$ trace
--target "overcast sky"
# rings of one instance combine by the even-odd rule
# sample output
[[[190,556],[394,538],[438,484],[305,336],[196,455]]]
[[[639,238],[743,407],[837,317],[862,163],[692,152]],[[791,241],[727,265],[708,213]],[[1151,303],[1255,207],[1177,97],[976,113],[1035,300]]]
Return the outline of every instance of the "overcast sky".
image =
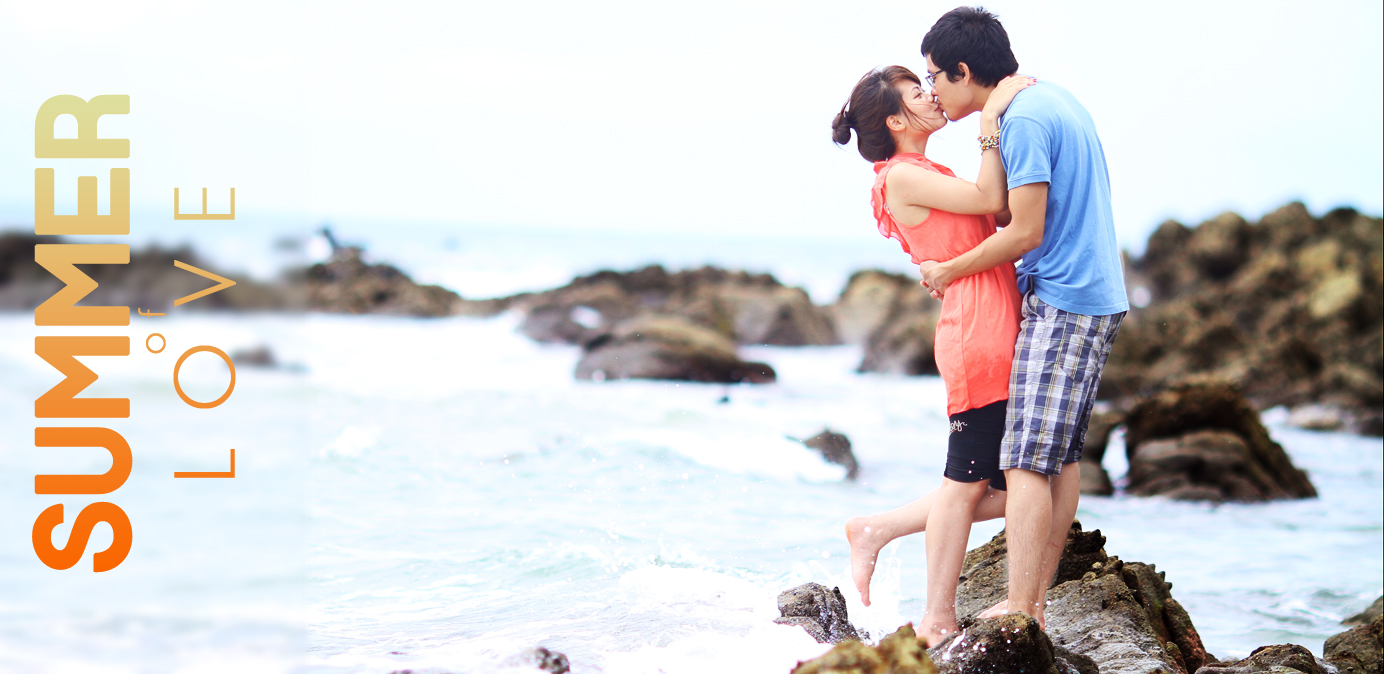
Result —
[[[897,63],[921,72],[920,37],[954,2],[576,2],[203,3],[175,2],[67,3],[4,0],[0,14],[0,61],[5,69],[0,114],[0,223],[31,223],[34,167],[57,166],[60,202],[75,206],[75,175],[99,173],[103,187],[108,166],[132,167],[135,212],[170,223],[171,188],[221,187],[237,186],[238,211],[284,227],[330,220],[359,231],[411,233],[461,227],[700,232],[773,236],[852,237],[875,236],[867,203],[872,171],[856,152],[829,143],[829,122],[860,75],[872,67]],[[1123,245],[1137,250],[1159,221],[1170,216],[1192,224],[1231,208],[1252,218],[1295,198],[1317,212],[1342,204],[1380,213],[1384,181],[1380,2],[988,2],[1007,27],[1023,72],[1066,86],[1087,106],[1097,122],[1111,171],[1117,226]],[[134,156],[122,163],[33,159],[33,114],[50,95],[131,94],[131,115],[102,121],[102,135],[131,137]],[[973,179],[978,164],[973,117],[941,131],[928,150],[932,158]]]

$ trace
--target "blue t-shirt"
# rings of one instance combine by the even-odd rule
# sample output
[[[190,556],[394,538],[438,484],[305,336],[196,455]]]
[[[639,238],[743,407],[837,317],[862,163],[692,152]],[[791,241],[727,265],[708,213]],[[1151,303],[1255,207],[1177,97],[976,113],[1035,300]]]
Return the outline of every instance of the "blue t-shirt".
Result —
[[[1021,292],[1033,292],[1046,303],[1069,312],[1097,317],[1129,310],[1121,263],[1114,232],[1109,180],[1101,143],[1089,113],[1067,90],[1044,81],[1020,91],[1001,120],[1000,150],[1010,190],[1030,183],[1049,183],[1044,231],[1041,246],[1024,255],[1016,271]]]

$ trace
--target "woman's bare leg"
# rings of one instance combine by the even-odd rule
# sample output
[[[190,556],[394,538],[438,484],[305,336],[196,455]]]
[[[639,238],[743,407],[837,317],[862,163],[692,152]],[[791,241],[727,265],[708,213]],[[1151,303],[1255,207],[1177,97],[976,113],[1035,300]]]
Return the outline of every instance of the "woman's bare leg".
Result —
[[[955,604],[957,588],[970,531],[977,507],[987,494],[988,483],[966,483],[945,479],[943,485],[937,492],[929,517],[926,537],[928,578],[927,602],[920,633],[930,646],[940,643],[943,639],[957,631]]]
[[[846,533],[850,548],[852,577],[865,606],[870,606],[869,587],[879,551],[893,539],[924,531],[939,490],[934,491],[902,507],[880,514],[850,518],[846,524]],[[973,521],[977,522],[1004,517],[1005,492],[989,488],[976,507]]]

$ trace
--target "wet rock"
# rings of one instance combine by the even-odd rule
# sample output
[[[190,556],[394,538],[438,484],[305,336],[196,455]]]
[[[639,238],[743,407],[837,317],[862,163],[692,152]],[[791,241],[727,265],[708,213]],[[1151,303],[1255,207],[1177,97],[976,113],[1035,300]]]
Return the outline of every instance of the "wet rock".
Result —
[[[1343,625],[1358,625],[1367,624],[1384,613],[1384,595],[1374,601],[1371,605],[1361,612],[1346,618],[1342,622]]]
[[[1239,661],[1209,665],[1196,670],[1196,674],[1330,674],[1331,671],[1323,660],[1315,657],[1308,649],[1299,645],[1287,644],[1283,645],[1263,646],[1254,650],[1249,657]]]
[[[777,601],[781,615],[774,623],[801,626],[820,643],[839,643],[845,640],[861,641],[862,635],[849,621],[845,599],[838,588],[829,589],[817,583],[808,583],[780,592]]]
[[[361,248],[348,246],[338,248],[328,261],[309,267],[305,273],[310,309],[333,313],[399,315],[421,317],[452,316],[461,298],[457,294],[439,286],[418,284],[401,271],[391,265],[366,263]]]
[[[843,434],[832,432],[828,427],[820,433],[806,440],[800,441],[805,445],[822,453],[823,457],[826,461],[846,467],[847,471],[846,479],[853,480],[858,476],[859,465],[851,449],[851,444],[848,438]]]
[[[1249,502],[1279,499],[1316,497],[1316,491],[1305,473],[1293,466],[1283,447],[1271,439],[1255,411],[1232,384],[1212,381],[1179,385],[1137,404],[1127,416],[1126,449],[1130,465],[1128,493],[1143,496],[1163,495],[1175,499]]]
[[[792,674],[939,674],[936,667],[910,624],[905,624],[874,646],[867,645],[859,641],[847,640],[839,643],[821,657],[800,663],[792,670]]]
[[[1131,262],[1128,276],[1150,286],[1153,301],[1144,308],[1134,308],[1126,318],[1102,379],[1100,397],[1117,399],[1151,395],[1164,388],[1199,378],[1216,378],[1236,383],[1256,407],[1322,405],[1343,410],[1338,428],[1372,434],[1384,433],[1384,230],[1384,221],[1341,208],[1314,219],[1300,203],[1293,203],[1267,215],[1254,225],[1228,213],[1192,229],[1171,221],[1159,227],[1149,241],[1145,257]]]
[[[1005,597],[1008,584],[1007,535],[1002,531],[989,542],[968,552],[964,559],[957,595],[957,621],[964,623]],[[1072,579],[1079,579],[1097,563],[1107,560],[1103,547],[1105,539],[1099,530],[1083,532],[1079,521],[1075,521],[1069,531],[1066,546],[1051,588]]]
[[[930,649],[929,654],[937,665],[941,674],[968,674],[986,672],[1025,672],[1033,674],[1064,674],[1056,664],[1053,643],[1039,627],[1037,621],[1021,612],[996,618],[976,621],[956,636]]]
[[[775,372],[767,364],[743,361],[737,356],[734,342],[721,334],[678,318],[648,316],[629,320],[594,338],[585,345],[583,354],[576,367],[575,376],[579,379],[602,381],[614,379],[658,379],[729,383],[766,383],[775,381]]]
[[[533,667],[554,674],[568,674],[570,667],[568,659],[565,654],[542,647],[535,647],[510,657],[502,663],[507,666]]]
[[[1330,637],[1324,644],[1324,658],[1326,662],[1338,668],[1341,674],[1384,674],[1384,618],[1376,612],[1374,618],[1367,624],[1361,624],[1343,633]]]

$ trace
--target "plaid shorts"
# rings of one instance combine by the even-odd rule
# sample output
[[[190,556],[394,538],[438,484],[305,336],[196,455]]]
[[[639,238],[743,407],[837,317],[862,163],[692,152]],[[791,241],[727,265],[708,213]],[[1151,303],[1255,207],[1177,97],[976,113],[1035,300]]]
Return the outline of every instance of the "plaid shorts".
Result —
[[[1006,433],[1000,449],[999,469],[1020,468],[1057,476],[1063,465],[1080,460],[1087,428],[1101,375],[1125,313],[1102,316],[1090,316],[1072,313],[1050,306],[1030,291],[1023,298],[1021,330],[1016,345],[1009,387],[1010,395],[1006,419]]]

